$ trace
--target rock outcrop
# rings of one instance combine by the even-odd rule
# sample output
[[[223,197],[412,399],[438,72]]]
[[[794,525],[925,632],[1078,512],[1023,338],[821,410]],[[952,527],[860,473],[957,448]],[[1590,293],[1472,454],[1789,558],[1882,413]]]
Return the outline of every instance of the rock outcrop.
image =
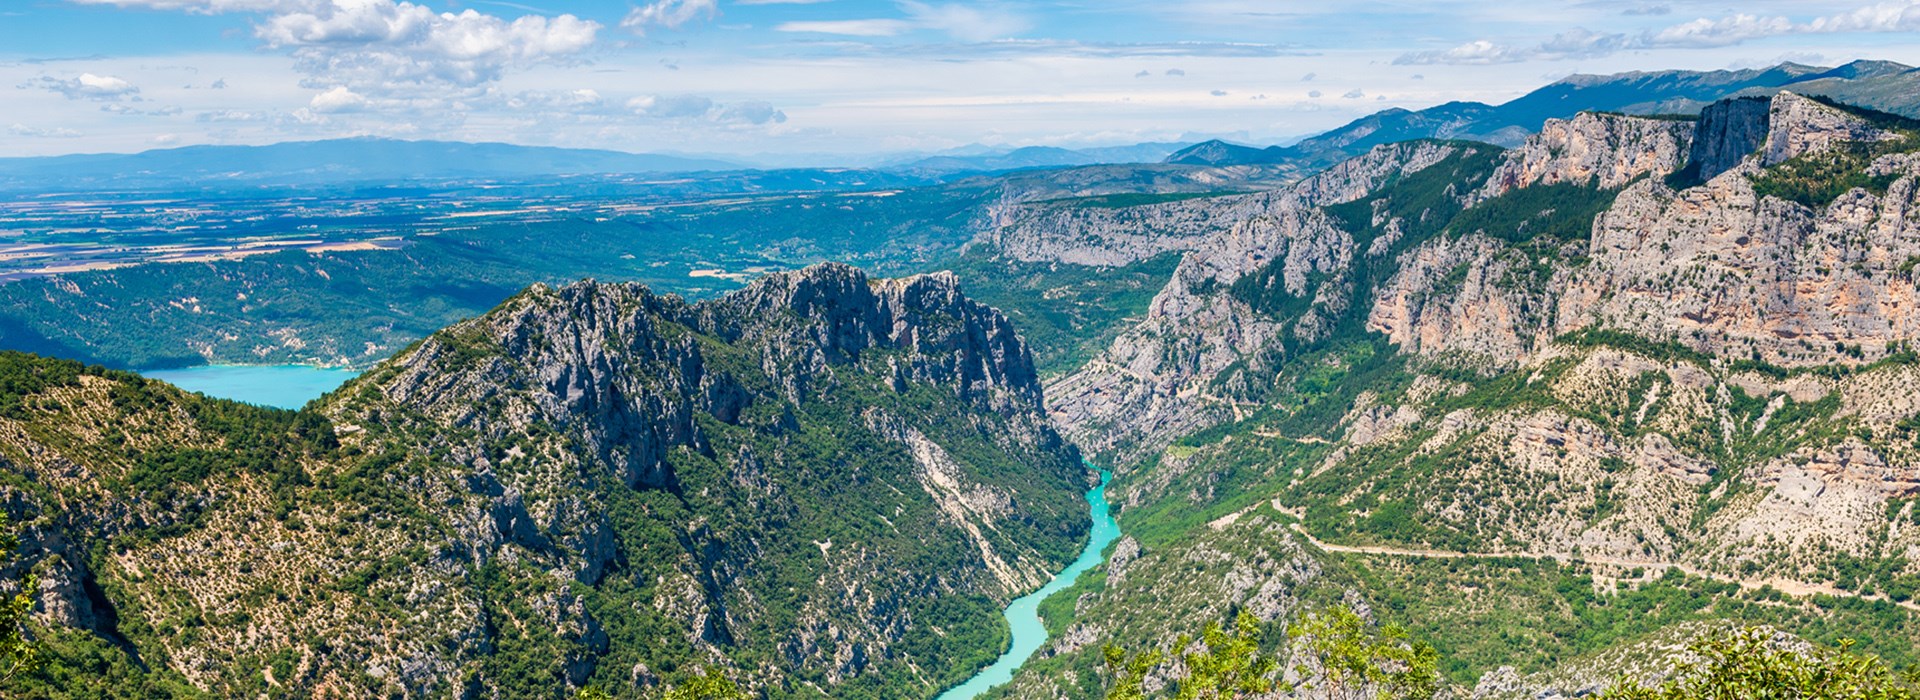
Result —
[[[1146,319],[1121,337],[1080,371],[1048,384],[1049,401],[1061,430],[1083,448],[1129,462],[1184,433],[1234,415],[1235,398],[1220,396],[1210,385],[1224,371],[1248,357],[1277,346],[1287,336],[1311,339],[1324,332],[1328,317],[1343,310],[1346,297],[1338,292],[1357,254],[1380,255],[1379,251],[1356,251],[1353,236],[1336,225],[1320,208],[1353,200],[1388,182],[1419,172],[1469,149],[1437,142],[1414,142],[1383,146],[1279,192],[1259,195],[1257,200],[1233,202],[1222,217],[1245,216],[1202,240],[1185,256],[1166,287],[1153,300]],[[1257,311],[1228,291],[1242,276],[1269,267],[1289,295],[1316,300],[1318,310],[1300,318],[1275,318]]]
[[[1651,338],[1677,341],[1707,352],[1798,365],[1872,361],[1897,344],[1920,336],[1920,315],[1909,260],[1920,259],[1920,220],[1913,216],[1917,183],[1906,155],[1885,155],[1870,166],[1890,181],[1884,192],[1858,188],[1817,209],[1757,193],[1754,183],[1772,165],[1829,152],[1843,144],[1904,138],[1834,107],[1789,93],[1767,102],[1736,100],[1711,109],[1695,144],[1691,156],[1710,173],[1725,154],[1746,150],[1745,160],[1698,186],[1678,191],[1653,178],[1628,185],[1595,221],[1590,239],[1570,257],[1529,261],[1498,241],[1436,241],[1410,253],[1401,273],[1380,291],[1369,324],[1409,349],[1424,353],[1466,351],[1502,363],[1514,363],[1548,339],[1586,328],[1619,329]],[[1547,265],[1532,285],[1517,285],[1504,268]],[[1750,149],[1746,143],[1754,132],[1766,136]],[[1449,276],[1456,268],[1468,271],[1463,281]]]
[[[832,688],[844,683],[954,683],[968,672],[926,655],[949,636],[991,639],[1003,602],[1041,584],[1071,556],[1085,530],[1086,469],[1049,423],[1029,352],[1002,315],[961,295],[950,274],[879,281],[847,266],[827,265],[772,276],[720,299],[695,304],[624,283],[532,287],[488,314],[438,332],[298,415],[197,400],[158,383],[79,371],[72,384],[6,395],[33,405],[58,400],[61,413],[5,411],[0,420],[0,458],[9,477],[0,499],[30,533],[20,568],[45,570],[44,622],[123,638],[100,654],[136,653],[152,668],[218,695],[254,695],[275,684],[334,688],[339,696],[523,695],[571,685],[657,681],[650,669],[719,666],[751,686]],[[279,658],[300,659],[264,680],[257,671]],[[167,631],[195,619],[193,635]]]
[[[1680,168],[1695,130],[1693,121],[1647,118],[1587,112],[1567,120],[1548,120],[1542,130],[1519,147],[1512,149],[1475,200],[1490,199],[1513,190],[1538,184],[1545,185],[1568,183],[1615,190],[1645,175],[1664,175]]]

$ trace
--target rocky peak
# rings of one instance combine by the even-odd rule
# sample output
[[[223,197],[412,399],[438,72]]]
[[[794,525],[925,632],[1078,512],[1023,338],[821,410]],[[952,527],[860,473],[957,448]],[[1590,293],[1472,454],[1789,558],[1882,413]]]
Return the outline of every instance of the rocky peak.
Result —
[[[732,371],[716,369],[697,335],[756,350],[759,369],[786,400],[801,401],[833,385],[829,367],[863,362],[874,352],[886,353],[883,365],[868,369],[887,374],[895,391],[914,383],[932,384],[993,410],[1040,412],[1041,390],[1030,354],[1010,322],[994,310],[964,297],[950,272],[879,281],[847,265],[822,264],[799,271],[769,274],[741,291],[692,305],[677,297],[656,295],[640,284],[582,281],[558,289],[536,285],[487,314],[437,333],[371,376],[386,402],[437,422],[499,435],[523,430],[536,423],[572,428],[631,485],[665,485],[671,478],[665,471],[666,449],[702,445],[692,416],[704,412],[731,423],[753,399]]]
[[[1748,156],[1759,152],[1761,166],[1773,166],[1799,156],[1827,151],[1839,143],[1884,140],[1895,136],[1846,111],[1798,94],[1783,91],[1770,98],[1744,97],[1719,101],[1703,109],[1697,134],[1690,148],[1690,163],[1697,168],[1700,181],[1708,180],[1735,167]]]
[[[1768,134],[1763,153],[1763,165],[1772,166],[1802,155],[1825,152],[1842,143],[1878,141],[1898,137],[1892,133],[1874,126],[1864,119],[1810,98],[1783,91],[1772,100],[1768,116]]]
[[[963,295],[957,277],[948,271],[896,279],[873,279],[847,264],[827,263],[799,271],[766,275],[747,288],[702,306],[702,327],[730,340],[758,334],[780,354],[803,363],[802,370],[816,370],[826,364],[858,361],[865,352],[875,348],[905,352],[891,363],[896,384],[912,381],[942,384],[969,398],[983,398],[999,404],[1010,401],[1039,405],[1041,390],[1031,356],[1012,324],[998,312]],[[789,378],[803,383],[802,375]]]
[[[1507,154],[1506,159],[1474,199],[1485,200],[1529,185],[1571,183],[1609,189],[1618,188],[1643,175],[1660,175],[1677,170],[1695,129],[1692,121],[1639,117],[1606,113],[1585,112],[1571,119],[1549,119],[1540,132]]]

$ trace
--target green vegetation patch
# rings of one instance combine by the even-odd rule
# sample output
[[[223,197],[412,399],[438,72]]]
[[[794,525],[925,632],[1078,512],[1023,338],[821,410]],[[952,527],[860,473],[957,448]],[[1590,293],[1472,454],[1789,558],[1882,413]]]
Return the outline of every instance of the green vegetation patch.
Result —
[[[1098,267],[1065,263],[1025,262],[1005,258],[988,246],[975,246],[945,266],[960,277],[967,296],[999,310],[1013,322],[1032,351],[1041,376],[1055,376],[1076,370],[1104,349],[1133,323],[1144,317],[1153,298],[1172,275],[1182,255],[1173,251],[1120,267]]]
[[[1524,244],[1538,241],[1555,245],[1589,240],[1595,218],[1612,206],[1620,190],[1568,183],[1534,185],[1512,190],[1466,209],[1447,226],[1449,235],[1457,237],[1471,233],[1480,233],[1514,244]]]

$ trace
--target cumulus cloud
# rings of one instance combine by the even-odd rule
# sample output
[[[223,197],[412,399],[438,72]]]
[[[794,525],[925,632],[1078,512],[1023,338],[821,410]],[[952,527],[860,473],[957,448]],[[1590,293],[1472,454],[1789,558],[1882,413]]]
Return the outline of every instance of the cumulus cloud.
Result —
[[[1622,11],[1622,15],[1633,16],[1657,16],[1670,14],[1672,10],[1670,6],[1662,4],[1663,5],[1643,5],[1631,7]]]
[[[620,27],[633,33],[643,35],[649,27],[659,27],[667,29],[677,29],[697,19],[713,19],[718,13],[717,0],[660,0],[651,4],[631,10],[620,23]]]
[[[63,79],[43,75],[20,86],[24,88],[35,87],[64,95],[69,99],[77,100],[82,99],[113,101],[136,98],[140,89],[120,77],[98,75],[91,73],[83,73],[76,77]]]
[[[29,126],[21,123],[13,123],[9,128],[10,133],[17,136],[33,138],[75,138],[81,136],[80,132],[71,129],[60,127],[49,128]]]
[[[199,14],[248,13],[261,15],[253,27],[255,37],[267,48],[283,50],[293,55],[297,68],[308,76],[304,84],[324,92],[342,86],[368,98],[405,93],[412,97],[425,90],[469,90],[498,80],[510,68],[541,63],[568,61],[594,43],[602,24],[567,14],[552,17],[529,15],[510,20],[468,9],[461,12],[436,12],[428,6],[402,0],[73,0],[81,3],[182,11]]]
[[[1739,14],[1712,20],[1703,18],[1675,25],[1643,37],[1639,42],[1650,47],[1714,47],[1731,45],[1755,39],[1794,33],[1796,29],[1791,21],[1783,17],[1763,17],[1745,14]]]
[[[551,18],[529,15],[510,21],[472,11],[437,14],[413,3],[373,0],[351,4],[331,4],[316,12],[291,12],[273,16],[256,28],[256,33],[269,47],[289,49],[312,84],[322,87],[346,86],[360,92],[378,94],[429,86],[473,87],[498,80],[509,66],[564,60],[594,43],[600,24],[568,15]]]
[[[1404,53],[1393,61],[1397,64],[1488,64],[1527,61],[1595,58],[1624,50],[1723,47],[1771,37],[1812,34],[1920,32],[1920,0],[1900,0],[1864,6],[1854,10],[1827,15],[1800,22],[1784,17],[1739,13],[1716,18],[1700,18],[1636,34],[1594,32],[1581,27],[1570,30],[1535,45],[1507,45],[1481,40],[1442,50]],[[1666,6],[1656,6],[1638,14],[1665,14]]]
[[[1135,79],[1142,78],[1146,78],[1151,76],[1153,74],[1147,70],[1141,70],[1134,75]]]
[[[1318,90],[1313,90],[1308,93],[1309,98],[1319,98],[1323,96],[1322,92]]]
[[[1342,95],[1343,98],[1348,99],[1360,99],[1365,97],[1366,95],[1363,90],[1356,88]]]
[[[369,99],[343,86],[336,86],[312,98],[308,107],[314,112],[324,114],[357,112],[365,110],[371,103]]]
[[[1601,57],[1631,46],[1634,42],[1626,34],[1593,32],[1584,28],[1574,28],[1533,46],[1509,46],[1482,40],[1467,43],[1445,50],[1406,53],[1396,58],[1393,63],[1403,65],[1444,64],[1465,65],[1482,65],[1519,62],[1529,60],[1556,60]]]
[[[1177,68],[1170,68],[1165,71],[1164,75],[1171,77],[1182,77],[1186,75],[1186,73],[1183,69]]]
[[[1223,90],[1215,89],[1209,92],[1210,96],[1221,97],[1228,95],[1229,93]]]

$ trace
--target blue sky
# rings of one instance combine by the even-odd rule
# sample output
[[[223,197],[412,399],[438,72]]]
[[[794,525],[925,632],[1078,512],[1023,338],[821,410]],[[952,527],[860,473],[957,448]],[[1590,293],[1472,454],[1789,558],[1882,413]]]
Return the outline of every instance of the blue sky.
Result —
[[[0,0],[0,157],[372,135],[818,160],[812,154],[862,155],[947,149],[971,144],[1087,146],[1222,136],[1246,142],[1275,142],[1310,134],[1385,107],[1418,108],[1454,99],[1500,102],[1572,73],[1755,67],[1789,60],[1825,65],[1872,57],[1920,65],[1920,0],[1803,2],[1662,0],[1356,0],[1304,2],[1267,0],[996,2],[898,0]]]

